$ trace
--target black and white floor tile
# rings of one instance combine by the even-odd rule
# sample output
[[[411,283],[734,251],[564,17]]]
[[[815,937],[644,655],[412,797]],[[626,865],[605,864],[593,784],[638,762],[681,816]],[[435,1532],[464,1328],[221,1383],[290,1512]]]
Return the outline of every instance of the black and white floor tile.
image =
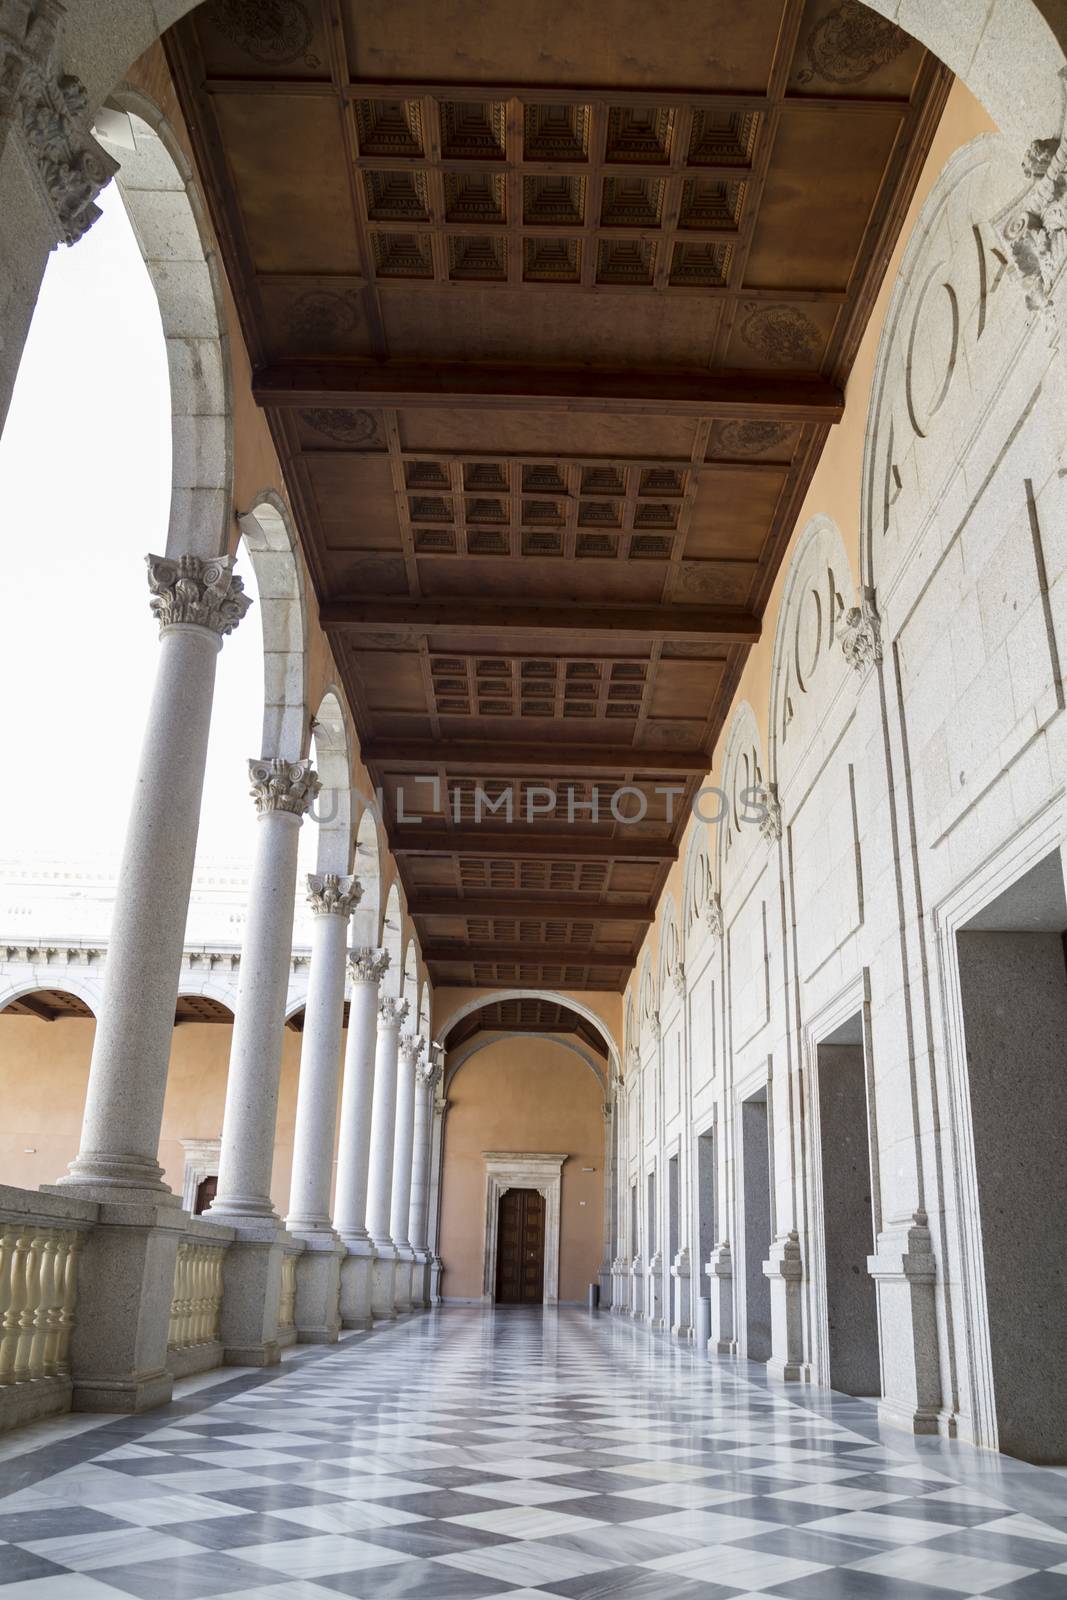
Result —
[[[569,1596],[577,1600],[833,1600],[1067,1600],[1067,1475],[947,1442],[879,1432],[871,1402],[769,1384],[755,1365],[701,1362],[690,1352],[609,1315],[448,1309],[349,1339],[332,1350],[302,1349],[272,1373],[224,1373],[180,1387],[180,1397],[164,1410],[135,1418],[57,1419],[0,1444],[0,1600],[331,1600],[477,1600],[481,1597]]]

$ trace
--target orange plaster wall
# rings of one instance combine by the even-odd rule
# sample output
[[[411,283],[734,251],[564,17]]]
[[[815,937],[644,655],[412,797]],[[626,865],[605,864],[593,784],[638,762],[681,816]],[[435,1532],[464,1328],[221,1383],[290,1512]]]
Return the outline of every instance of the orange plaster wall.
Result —
[[[560,1302],[585,1302],[588,1283],[595,1281],[603,1250],[604,1124],[602,1109],[605,1094],[589,1067],[569,1049],[551,1040],[517,1036],[488,1045],[465,1062],[449,1085],[445,1134],[440,1252],[444,1265],[442,1293],[446,1299],[479,1299],[482,1291],[485,1202],[485,1151],[567,1153],[561,1183]]]

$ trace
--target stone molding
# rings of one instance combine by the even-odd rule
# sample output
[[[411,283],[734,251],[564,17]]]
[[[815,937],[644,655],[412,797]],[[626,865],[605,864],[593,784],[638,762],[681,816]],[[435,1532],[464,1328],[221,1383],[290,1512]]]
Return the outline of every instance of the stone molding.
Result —
[[[409,1001],[386,996],[379,1001],[379,1028],[399,1028],[407,1017],[410,1008]]]
[[[241,578],[234,571],[235,558],[231,556],[204,558],[186,554],[173,559],[149,554],[145,557],[150,591],[150,607],[162,630],[171,626],[192,625],[206,628],[223,636],[230,634],[236,628],[251,606],[251,598],[245,595]]]
[[[349,979],[354,984],[379,984],[390,964],[390,955],[385,949],[375,950],[366,947],[350,951],[347,966]]]
[[[321,783],[308,760],[290,762],[281,757],[249,760],[250,793],[260,816],[275,813],[287,813],[302,819],[321,788]]]
[[[307,874],[307,902],[314,916],[335,915],[348,919],[361,900],[363,891],[361,884],[356,876],[343,876],[335,873]]]
[[[184,1152],[184,1168],[181,1206],[184,1211],[192,1215],[195,1206],[197,1190],[205,1178],[218,1175],[221,1145],[221,1136],[211,1139],[198,1139],[184,1138],[179,1140]]]
[[[512,1188],[533,1188],[542,1195],[546,1203],[543,1287],[543,1305],[558,1304],[559,1276],[561,1169],[568,1155],[540,1152],[483,1152],[486,1169],[486,1215],[482,1303],[494,1304],[497,1272],[499,1201]]]
[[[79,78],[61,71],[61,31],[65,7],[56,0],[0,0],[0,155],[12,130],[22,145],[37,188],[51,219],[56,243],[74,244],[101,215],[95,199],[119,168],[91,134],[87,90]]]

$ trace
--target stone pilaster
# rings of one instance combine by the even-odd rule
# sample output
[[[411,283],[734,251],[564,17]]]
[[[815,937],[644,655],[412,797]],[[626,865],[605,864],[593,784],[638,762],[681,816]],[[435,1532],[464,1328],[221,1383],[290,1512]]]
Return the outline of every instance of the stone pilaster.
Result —
[[[332,1226],[329,1211],[339,1084],[348,923],[361,898],[362,888],[354,877],[328,873],[308,875],[308,901],[313,914],[312,951],[305,1013],[295,1125],[288,1230],[304,1239],[306,1249],[296,1260],[295,1324],[300,1342],[334,1342],[340,1334],[340,1265],[346,1249]]]
[[[672,1301],[671,1332],[676,1338],[688,1339],[691,1332],[691,1286],[690,1253],[687,1247],[683,1247],[677,1253],[671,1265]]]
[[[732,1356],[737,1355],[737,1345],[734,1315],[734,1280],[731,1248],[728,1241],[722,1240],[714,1247],[705,1268],[709,1284],[710,1324],[709,1354]]]
[[[424,1040],[416,1034],[402,1034],[398,1042],[397,1092],[390,1213],[390,1233],[397,1256],[394,1283],[394,1306],[399,1315],[412,1310],[412,1273],[416,1258],[408,1234],[411,1202],[414,1126],[417,1067],[424,1048]]]
[[[942,1395],[935,1295],[937,1272],[928,1220],[924,1211],[918,1211],[898,1221],[889,1220],[878,1235],[875,1254],[868,1258],[867,1267],[877,1286],[881,1338],[883,1395],[878,1408],[882,1420],[917,1434],[937,1434],[942,1406]]]
[[[389,997],[379,1003],[371,1124],[367,1211],[367,1227],[375,1252],[372,1274],[372,1313],[375,1318],[391,1319],[396,1315],[394,1297],[397,1254],[390,1232],[400,1027],[408,1014],[408,1002]]]
[[[801,1306],[801,1288],[804,1276],[802,1255],[797,1231],[791,1231],[772,1241],[769,1259],[762,1266],[770,1285],[772,1351],[766,1367],[769,1374],[787,1382],[810,1379],[810,1371],[804,1363]]]
[[[219,1188],[208,1215],[239,1230],[226,1261],[227,1293],[224,1304],[222,1334],[227,1360],[256,1365],[277,1360],[277,1313],[281,1279],[282,1231],[270,1195],[294,908],[298,829],[320,786],[309,762],[273,758],[249,761],[250,790],[258,815],[256,847],[249,892],[248,918],[240,968],[220,1152]]]
[[[334,1219],[347,1252],[341,1264],[341,1319],[344,1328],[369,1328],[372,1324],[371,1285],[374,1250],[365,1225],[379,999],[379,985],[389,965],[388,953],[365,948],[352,951],[349,958],[350,1008],[343,1074]]]

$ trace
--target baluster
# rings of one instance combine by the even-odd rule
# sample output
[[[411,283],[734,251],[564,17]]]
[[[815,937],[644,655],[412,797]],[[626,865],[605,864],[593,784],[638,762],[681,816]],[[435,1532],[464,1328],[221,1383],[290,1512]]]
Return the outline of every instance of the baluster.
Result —
[[[15,1301],[16,1237],[15,1229],[3,1226],[0,1230],[0,1386],[10,1382],[14,1364],[14,1353],[17,1342],[17,1306]]]
[[[68,1239],[62,1284],[62,1296],[59,1320],[59,1330],[54,1359],[57,1376],[69,1376],[68,1352],[74,1324],[77,1289],[77,1259],[82,1240],[80,1234],[75,1233]]]
[[[19,1334],[15,1354],[13,1379],[16,1383],[28,1381],[31,1375],[30,1362],[34,1331],[34,1322],[39,1295],[40,1277],[40,1235],[35,1230],[25,1232],[19,1240],[21,1251],[18,1271],[21,1287],[18,1323]]]
[[[53,1235],[53,1257],[41,1363],[43,1376],[54,1377],[57,1371],[57,1354],[60,1332],[65,1280],[66,1259],[69,1246],[69,1235],[57,1230]]]
[[[28,1358],[28,1365],[31,1378],[38,1379],[45,1375],[45,1356],[49,1321],[54,1295],[54,1278],[56,1251],[56,1238],[54,1230],[46,1229],[39,1234],[36,1243],[36,1253],[37,1259],[36,1302],[33,1308],[32,1327]]]

